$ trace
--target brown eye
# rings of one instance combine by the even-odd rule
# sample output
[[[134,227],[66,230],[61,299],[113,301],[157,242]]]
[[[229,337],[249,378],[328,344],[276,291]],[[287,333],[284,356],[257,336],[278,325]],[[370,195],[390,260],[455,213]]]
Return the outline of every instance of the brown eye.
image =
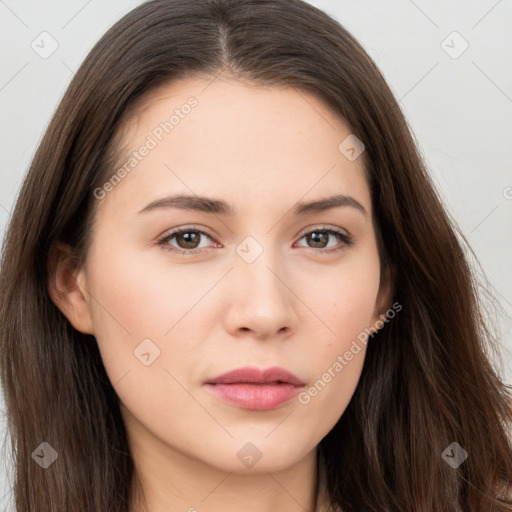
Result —
[[[328,229],[316,228],[304,234],[301,239],[306,239],[307,247],[313,249],[319,249],[319,252],[335,252],[349,246],[353,245],[353,241],[351,236],[343,232],[336,229]],[[329,247],[329,243],[332,238],[339,240],[337,241],[342,243],[339,247],[333,246]]]
[[[207,246],[200,247],[203,237],[211,240],[211,237],[205,232],[201,230],[190,228],[180,228],[165,236],[158,241],[158,245],[169,251],[176,251],[185,254],[194,251],[196,248],[200,250],[207,247]]]

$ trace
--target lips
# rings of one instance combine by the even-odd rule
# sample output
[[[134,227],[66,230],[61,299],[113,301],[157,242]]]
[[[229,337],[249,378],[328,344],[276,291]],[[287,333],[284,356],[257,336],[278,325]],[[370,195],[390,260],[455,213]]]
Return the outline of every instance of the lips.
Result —
[[[206,381],[205,384],[232,384],[236,383],[257,384],[275,384],[284,383],[299,387],[306,385],[298,377],[284,368],[276,367],[272,367],[267,369],[261,370],[255,367],[243,367],[228,372],[214,378]]]
[[[256,411],[264,411],[274,409],[291,401],[299,392],[300,388],[305,385],[297,376],[282,368],[274,367],[263,370],[253,367],[244,367],[226,373],[205,382],[204,386],[207,391],[218,398],[230,404],[240,408]]]

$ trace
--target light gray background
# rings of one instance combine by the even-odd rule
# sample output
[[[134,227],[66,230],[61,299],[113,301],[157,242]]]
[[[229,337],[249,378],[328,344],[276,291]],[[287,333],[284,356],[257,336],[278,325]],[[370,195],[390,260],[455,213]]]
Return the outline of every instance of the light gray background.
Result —
[[[512,250],[512,35],[512,0],[468,0],[446,1],[394,0],[309,0],[312,4],[330,13],[358,38],[383,72],[401,105],[431,171],[441,196],[471,244],[504,311],[494,323],[501,330],[502,360],[494,363],[506,382],[512,383],[512,274],[510,270]],[[0,0],[0,54],[1,64],[0,87],[0,145],[2,149],[0,171],[0,232],[3,236],[22,179],[45,128],[73,74],[95,42],[119,18],[141,2],[137,0],[50,0]],[[50,38],[39,35],[46,30],[59,45],[53,54],[44,59],[32,49],[31,43],[50,48]],[[6,510],[10,501],[9,485],[0,466],[0,510]]]

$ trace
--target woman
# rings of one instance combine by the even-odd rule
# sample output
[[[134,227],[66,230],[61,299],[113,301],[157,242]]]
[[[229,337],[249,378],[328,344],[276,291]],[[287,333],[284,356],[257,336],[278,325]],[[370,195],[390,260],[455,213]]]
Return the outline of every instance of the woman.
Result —
[[[380,72],[351,34],[324,13],[304,2],[284,0],[152,0],[131,11],[103,36],[77,72],[41,142],[24,183],[7,232],[0,280],[1,370],[16,469],[14,493],[17,511],[163,511],[186,510],[511,511],[512,452],[509,431],[512,412],[508,388],[499,380],[486,355],[491,340],[482,318],[475,283],[456,229],[440,203],[399,108]]]

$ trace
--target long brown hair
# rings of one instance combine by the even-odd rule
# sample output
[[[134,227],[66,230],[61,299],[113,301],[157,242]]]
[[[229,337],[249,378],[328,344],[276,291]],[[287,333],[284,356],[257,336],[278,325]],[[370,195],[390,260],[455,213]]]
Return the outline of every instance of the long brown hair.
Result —
[[[362,374],[354,395],[341,419],[320,443],[326,460],[328,490],[333,502],[345,511],[470,512],[511,510],[512,447],[508,429],[512,419],[511,393],[491,365],[488,353],[497,344],[485,325],[476,280],[468,262],[466,241],[441,204],[400,109],[381,73],[356,40],[333,18],[301,0],[153,0],[134,9],[113,26],[94,47],[74,77],[46,131],[25,178],[6,234],[0,278],[0,363],[15,470],[14,495],[17,512],[125,512],[130,510],[130,487],[137,480],[116,392],[106,373],[94,337],[75,330],[53,302],[48,292],[49,256],[55,241],[64,242],[73,248],[77,265],[86,260],[96,202],[93,191],[112,175],[118,151],[116,139],[130,106],[143,94],[163,84],[194,75],[214,76],[219,73],[269,86],[285,85],[313,93],[344,119],[365,146],[365,169],[371,193],[383,267],[395,267],[394,298],[403,311],[370,339]],[[447,463],[442,454],[455,442],[469,455],[457,468]],[[35,461],[34,450],[51,452],[45,441],[59,456],[45,471]]]

